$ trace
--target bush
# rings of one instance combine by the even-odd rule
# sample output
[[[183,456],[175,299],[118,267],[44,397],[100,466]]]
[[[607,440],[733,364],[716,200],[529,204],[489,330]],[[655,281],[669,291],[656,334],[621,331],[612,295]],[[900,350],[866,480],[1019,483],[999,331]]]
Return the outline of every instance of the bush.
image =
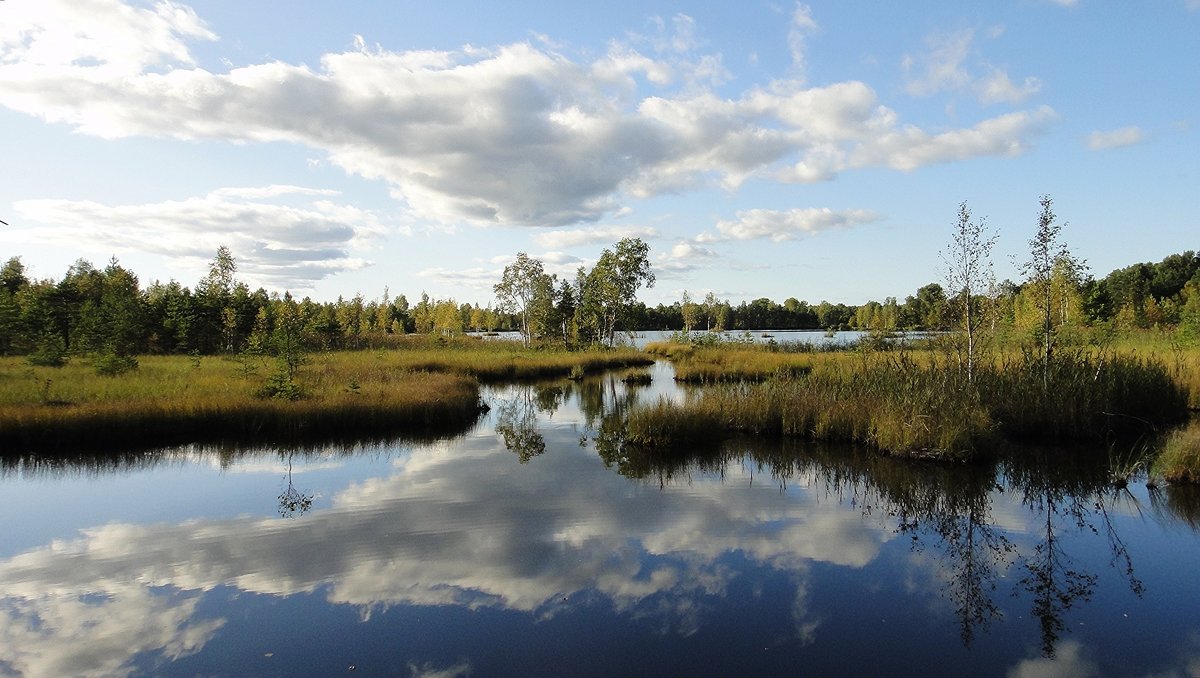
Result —
[[[57,337],[47,336],[39,342],[34,352],[29,355],[27,359],[30,364],[35,366],[64,367],[69,361],[65,348],[61,339]]]
[[[139,364],[135,357],[113,353],[106,353],[96,358],[93,364],[98,375],[106,376],[115,376],[129,372],[138,368]]]

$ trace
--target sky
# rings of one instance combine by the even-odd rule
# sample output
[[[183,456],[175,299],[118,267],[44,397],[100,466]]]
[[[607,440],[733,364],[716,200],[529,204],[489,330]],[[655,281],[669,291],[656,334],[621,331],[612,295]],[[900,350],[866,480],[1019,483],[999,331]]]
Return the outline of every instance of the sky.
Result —
[[[644,239],[658,283],[639,295],[649,305],[712,293],[735,304],[761,297],[853,304],[904,296],[945,277],[944,253],[962,202],[998,236],[994,257],[997,278],[1019,280],[1044,194],[1052,197],[1064,240],[1098,278],[1117,268],[1200,247],[1200,0],[1011,0],[981,3],[847,1],[707,3],[656,1],[589,3],[415,1],[383,3],[66,0],[0,0],[0,221],[0,259],[19,255],[32,277],[60,279],[80,257],[102,267],[114,257],[142,280],[196,285],[221,245],[229,247],[247,284],[326,300],[404,294],[488,305],[504,267],[523,251],[566,279],[625,236]]]

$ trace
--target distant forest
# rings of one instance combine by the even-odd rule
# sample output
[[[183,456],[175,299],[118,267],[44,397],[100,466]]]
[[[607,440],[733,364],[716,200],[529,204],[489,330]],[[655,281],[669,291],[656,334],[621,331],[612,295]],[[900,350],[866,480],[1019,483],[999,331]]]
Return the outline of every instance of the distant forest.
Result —
[[[409,333],[459,334],[464,332],[521,329],[520,315],[422,294],[414,303],[403,294],[367,300],[360,295],[324,302],[249,287],[236,279],[236,264],[230,251],[221,247],[206,276],[191,289],[175,281],[140,285],[138,277],[114,259],[101,269],[82,259],[71,266],[61,280],[29,279],[19,256],[8,259],[0,271],[0,355],[28,355],[35,364],[61,364],[69,355],[183,353],[208,354],[266,350],[282,328],[309,350],[359,348],[383,343],[379,339]],[[717,330],[776,329],[943,330],[952,327],[951,304],[941,283],[929,283],[901,301],[893,297],[856,306],[824,301],[814,304],[792,297],[780,303],[764,298],[732,305],[711,295],[694,301],[686,292],[679,302],[649,306],[634,300],[624,306],[616,325],[619,330]],[[1200,337],[1200,259],[1193,251],[1168,256],[1158,263],[1142,263],[1115,270],[1100,279],[1056,280],[1056,320],[1059,324],[1124,328],[1178,327],[1185,336]],[[602,337],[585,331],[586,279],[582,270],[577,284],[561,281],[536,333],[542,340],[571,344],[594,343]],[[1035,325],[1038,311],[1030,290],[1005,280],[971,300],[988,324],[1021,329]]]

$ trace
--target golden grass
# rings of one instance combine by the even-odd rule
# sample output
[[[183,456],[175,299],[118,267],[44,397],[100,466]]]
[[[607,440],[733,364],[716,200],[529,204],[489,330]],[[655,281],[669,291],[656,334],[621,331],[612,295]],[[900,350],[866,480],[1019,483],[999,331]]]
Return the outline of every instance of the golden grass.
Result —
[[[1004,354],[978,366],[974,382],[968,379],[952,355],[934,351],[819,354],[808,356],[812,366],[805,376],[718,385],[704,390],[697,398],[680,405],[661,405],[630,416],[630,429],[637,444],[667,446],[673,433],[683,436],[705,430],[705,422],[716,422],[719,430],[862,443],[896,455],[962,460],[973,458],[998,435],[1029,440],[1081,440],[1142,434],[1177,422],[1185,415],[1184,394],[1159,361],[1121,354],[1063,353],[1052,362],[1048,387],[1044,386],[1040,362],[1033,356]],[[684,427],[672,420],[692,422]]]
[[[270,440],[356,432],[462,430],[479,416],[478,382],[565,375],[574,369],[592,372],[615,366],[650,363],[650,359],[635,351],[571,352],[530,350],[505,342],[460,341],[447,343],[414,341],[399,349],[311,354],[296,373],[296,383],[304,397],[294,402],[256,396],[276,366],[271,358],[140,356],[138,369],[115,377],[98,376],[87,360],[77,358],[63,368],[33,367],[20,358],[0,358],[0,445],[9,450],[60,448],[66,445],[104,446],[133,445],[148,447],[189,441],[246,438]]]
[[[703,384],[736,381],[761,381],[768,378],[798,376],[808,372],[812,369],[813,357],[809,354],[773,352],[767,346],[740,343],[714,346],[700,346],[670,342],[650,342],[645,348],[648,353],[669,359],[675,367],[675,379],[682,382]]]
[[[1161,454],[1155,464],[1156,469],[1169,483],[1179,483],[1200,484],[1200,420],[1186,427],[1177,430],[1168,437]]]
[[[1121,332],[1112,341],[1111,347],[1116,353],[1140,356],[1157,360],[1166,365],[1173,379],[1187,391],[1189,407],[1200,410],[1200,346],[1187,346],[1181,345],[1175,332],[1164,330],[1138,330]]]

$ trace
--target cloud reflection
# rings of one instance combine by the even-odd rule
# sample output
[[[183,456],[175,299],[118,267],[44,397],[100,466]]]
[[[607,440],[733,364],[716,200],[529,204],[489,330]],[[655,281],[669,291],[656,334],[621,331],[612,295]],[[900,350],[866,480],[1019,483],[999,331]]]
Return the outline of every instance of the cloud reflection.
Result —
[[[722,482],[697,477],[690,485],[660,489],[597,470],[601,462],[568,430],[548,431],[551,454],[522,467],[493,435],[432,445],[395,461],[392,475],[354,482],[332,496],[332,506],[292,521],[254,517],[150,525],[110,524],[84,529],[76,539],[59,541],[0,562],[5,658],[21,673],[117,673],[135,653],[151,650],[178,657],[202,647],[221,626],[220,620],[191,620],[198,593],[229,585],[256,594],[284,595],[321,590],[331,603],[358,606],[365,611],[397,605],[449,605],[514,610],[546,619],[576,602],[604,596],[619,613],[659,620],[663,631],[690,635],[704,623],[706,597],[723,597],[738,570],[721,559],[736,551],[758,564],[786,572],[797,585],[796,636],[811,638],[818,624],[807,617],[805,586],[809,561],[822,560],[857,568],[869,563],[892,533],[872,526],[853,512],[819,511],[765,483],[751,484],[738,466],[730,467]],[[592,482],[563,482],[583,476]]]

